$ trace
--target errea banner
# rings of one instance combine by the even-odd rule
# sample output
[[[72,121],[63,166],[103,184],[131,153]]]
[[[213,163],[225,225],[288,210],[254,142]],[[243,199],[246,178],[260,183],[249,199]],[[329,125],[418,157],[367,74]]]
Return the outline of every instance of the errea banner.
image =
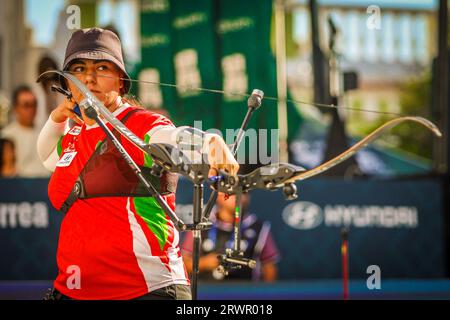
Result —
[[[34,202],[23,201],[18,203],[0,203],[0,228],[47,228],[49,224],[49,218],[48,207],[46,203],[42,201]]]
[[[21,179],[0,179],[0,244],[0,254],[2,258],[0,264],[0,280],[53,280],[57,273],[56,258],[56,252],[60,227],[63,215],[54,209],[47,197],[48,179]]]

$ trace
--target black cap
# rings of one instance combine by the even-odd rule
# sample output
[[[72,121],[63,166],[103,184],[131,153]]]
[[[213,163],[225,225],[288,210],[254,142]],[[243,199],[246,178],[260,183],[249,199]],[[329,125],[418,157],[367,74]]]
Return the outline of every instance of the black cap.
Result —
[[[113,63],[123,72],[124,76],[127,80],[124,81],[124,89],[125,93],[128,93],[131,85],[131,79],[127,72],[126,73],[122,52],[122,48],[120,40],[114,32],[95,27],[96,28],[81,29],[74,32],[71,37],[67,45],[63,66],[63,70],[67,70],[72,62],[77,59],[107,60]],[[65,87],[64,81],[61,82]]]

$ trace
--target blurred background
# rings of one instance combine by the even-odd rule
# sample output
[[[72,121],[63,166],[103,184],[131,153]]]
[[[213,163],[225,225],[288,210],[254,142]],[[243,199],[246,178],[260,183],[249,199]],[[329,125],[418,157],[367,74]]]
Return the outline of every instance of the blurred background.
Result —
[[[343,259],[348,262],[350,298],[379,299],[450,298],[449,134],[448,76],[449,64],[448,0],[257,0],[188,0],[0,0],[0,212],[0,299],[39,299],[56,275],[56,251],[59,229],[63,216],[52,207],[47,196],[48,173],[38,163],[34,145],[39,131],[62,97],[49,89],[56,79],[48,78],[37,84],[36,77],[45,70],[61,68],[67,42],[73,30],[96,26],[113,30],[121,37],[128,72],[134,80],[131,91],[146,108],[169,115],[176,125],[200,125],[203,130],[217,128],[226,136],[227,130],[239,128],[247,110],[247,94],[256,88],[264,91],[266,98],[250,122],[249,128],[275,130],[274,141],[266,151],[277,159],[310,169],[337,155],[384,123],[401,115],[422,116],[436,123],[444,135],[440,140],[418,124],[405,123],[389,131],[354,157],[323,174],[298,184],[299,198],[286,202],[281,192],[254,191],[250,195],[249,211],[259,218],[270,231],[267,247],[260,261],[272,264],[272,277],[250,274],[246,280],[226,279],[203,280],[199,287],[199,298],[312,299],[342,299]],[[192,219],[192,191],[189,182],[181,180],[177,194],[177,213],[186,220]],[[381,275],[381,288],[369,286],[372,266],[378,267]],[[343,230],[348,233],[348,258],[342,256]],[[270,134],[258,137],[260,144],[270,140]],[[239,153],[248,160],[248,147],[243,147]],[[222,94],[192,88],[223,90]]]

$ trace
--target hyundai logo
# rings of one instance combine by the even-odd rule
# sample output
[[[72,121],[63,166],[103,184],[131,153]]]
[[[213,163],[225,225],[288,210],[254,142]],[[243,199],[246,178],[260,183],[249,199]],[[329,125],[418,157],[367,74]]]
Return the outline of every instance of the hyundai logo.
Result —
[[[321,208],[317,205],[310,202],[302,201],[300,202],[295,202],[290,204],[283,210],[282,217],[286,224],[293,228],[301,230],[313,229],[322,223],[323,219],[323,213]]]

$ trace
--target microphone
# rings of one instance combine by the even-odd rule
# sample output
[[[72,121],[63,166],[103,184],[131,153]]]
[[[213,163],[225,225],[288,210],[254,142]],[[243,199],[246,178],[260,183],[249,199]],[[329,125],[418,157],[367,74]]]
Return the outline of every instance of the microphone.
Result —
[[[264,96],[264,92],[260,90],[256,89],[255,88],[252,92],[251,96],[248,99],[248,107],[254,109],[254,110],[258,109],[261,105],[262,100]]]

